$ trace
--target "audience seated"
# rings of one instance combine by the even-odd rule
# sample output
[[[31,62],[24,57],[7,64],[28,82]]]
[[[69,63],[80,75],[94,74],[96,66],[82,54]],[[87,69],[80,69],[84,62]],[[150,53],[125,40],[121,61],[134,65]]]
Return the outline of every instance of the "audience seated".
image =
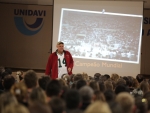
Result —
[[[0,113],[149,113],[150,111],[150,80],[142,77],[142,75],[137,75],[136,78],[130,76],[126,76],[122,77],[115,73],[111,74],[111,76],[107,74],[103,75],[99,73],[95,73],[93,77],[84,72],[81,75],[80,73],[69,75],[64,74],[61,78],[55,80],[51,80],[51,78],[47,76],[42,76],[38,77],[36,72],[33,70],[28,70],[24,75],[22,71],[17,71],[17,74],[13,76],[12,70],[5,68],[1,66],[0,69]],[[16,75],[18,76],[17,79]]]

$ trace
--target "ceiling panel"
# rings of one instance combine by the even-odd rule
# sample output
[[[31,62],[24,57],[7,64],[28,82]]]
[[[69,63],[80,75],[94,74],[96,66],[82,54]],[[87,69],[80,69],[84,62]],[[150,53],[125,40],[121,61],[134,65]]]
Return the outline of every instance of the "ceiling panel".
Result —
[[[48,5],[53,5],[53,0],[0,0],[0,2],[4,2],[13,3],[20,3],[31,4],[35,4]],[[150,8],[150,0],[98,0],[101,1],[143,1],[144,3],[144,8]]]

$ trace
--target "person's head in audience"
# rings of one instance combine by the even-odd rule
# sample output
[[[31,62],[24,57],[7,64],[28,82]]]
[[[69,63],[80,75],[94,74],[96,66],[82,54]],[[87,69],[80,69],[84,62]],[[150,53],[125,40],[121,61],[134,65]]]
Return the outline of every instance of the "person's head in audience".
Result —
[[[131,76],[127,76],[127,77],[129,81],[130,82],[129,87],[133,87],[133,79],[135,78]]]
[[[69,86],[70,80],[70,76],[67,74],[63,74],[61,78],[62,79],[66,82],[64,83],[68,85],[66,86]]]
[[[73,75],[70,75],[70,82],[73,82],[74,80],[74,78],[75,74],[71,74]]]
[[[4,71],[6,70],[2,71],[3,69],[1,70],[2,72],[1,71],[0,78],[0,94],[5,91],[3,91],[4,89],[3,83],[4,81],[4,77],[11,75],[7,72]]]
[[[135,98],[135,104],[137,113],[147,113],[148,109],[148,104],[147,99],[146,99],[142,97],[139,96]]]
[[[104,94],[100,91],[96,90],[95,92],[94,90],[94,101],[98,101],[99,100],[105,102],[106,100]]]
[[[67,83],[66,83],[64,79],[58,79],[59,83],[60,83],[62,88],[62,92],[60,97],[63,99],[65,98],[65,95],[69,88]]]
[[[98,81],[100,79],[101,75],[100,73],[95,73],[94,76],[94,80]]]
[[[111,113],[111,111],[107,103],[105,102],[99,101],[97,101],[93,103],[85,110],[85,113]]]
[[[106,87],[103,81],[99,81],[98,83],[99,85],[100,91],[104,93],[106,89]]]
[[[123,78],[126,82],[126,86],[130,87],[131,85],[131,83],[128,77],[124,76]]]
[[[0,77],[2,73],[5,72],[5,67],[1,66],[0,67]]]
[[[21,104],[10,104],[12,105],[8,105],[4,110],[4,113],[30,113],[28,109],[24,106]]]
[[[81,110],[85,110],[88,106],[89,105],[91,104],[93,100],[94,92],[92,88],[88,86],[83,86],[85,87],[80,88],[79,92],[81,96],[82,100],[82,105]]]
[[[113,92],[113,86],[112,81],[108,80],[107,79],[104,83],[106,88],[106,90],[112,90]]]
[[[144,80],[144,82],[143,80],[140,84],[140,88],[143,92],[144,94],[149,91],[150,91],[149,87],[150,87],[148,82]]]
[[[89,79],[89,77],[87,73],[83,72],[82,76],[85,81],[88,81]]]
[[[111,102],[114,101],[116,95],[115,95],[114,91],[110,90],[106,90],[104,93],[105,98],[107,102]]]
[[[82,87],[87,85],[86,81],[83,79],[79,80],[78,80],[76,84],[76,89],[78,90]]]
[[[50,77],[48,76],[41,76],[38,80],[39,85],[45,92],[47,84],[50,82]]]
[[[135,108],[135,104],[134,97],[128,93],[124,92],[123,93],[119,93],[116,97],[116,102],[118,102],[120,104],[123,111],[122,113],[134,113]]]
[[[89,76],[89,80],[93,80],[95,79],[91,76]]]
[[[29,100],[29,105],[32,105],[38,102],[42,104],[46,104],[47,102],[46,98],[46,94],[45,94],[44,90],[39,87],[37,88],[33,88],[32,92],[30,93]]]
[[[79,73],[74,76],[74,81],[77,81],[83,79],[83,78],[82,74]]]
[[[60,82],[57,80],[51,80],[48,84],[46,89],[46,93],[49,98],[51,98],[55,96],[60,97],[62,93],[62,88]]]
[[[119,75],[115,73],[114,72],[111,76],[111,80],[114,80],[112,81],[117,82],[119,78]]]
[[[69,89],[65,96],[65,100],[67,109],[70,110],[78,109],[81,105],[81,97],[78,91],[74,89],[70,89],[70,91]]]
[[[116,82],[112,80],[111,80],[113,87],[113,92],[115,90],[117,82]]]
[[[134,89],[139,88],[139,84],[140,85],[138,81],[136,80],[138,79],[133,78],[132,86]]]
[[[50,106],[47,104],[43,104],[38,102],[36,103],[31,106],[29,106],[29,109],[30,113],[53,113]]]
[[[66,112],[68,113],[82,113],[84,112],[78,109],[76,110],[70,110]]]
[[[103,75],[105,79],[106,80],[110,79],[110,75],[106,74]]]
[[[6,76],[5,75],[3,84],[5,91],[9,91],[11,88],[15,83],[15,78],[11,75],[7,75],[9,76]]]
[[[143,96],[143,98],[147,98],[146,99],[150,97],[150,91],[146,92]]]
[[[89,86],[95,91],[99,91],[100,90],[98,82],[94,80],[93,80],[89,82]]]
[[[10,68],[5,68],[5,72],[8,72],[11,76],[12,72],[12,69]]]
[[[3,82],[4,84],[4,79],[5,77],[11,75],[7,72],[3,72],[2,74],[1,72],[0,79],[0,90],[1,92],[0,93],[4,92],[4,87]]]
[[[111,101],[110,103],[109,101],[109,106],[111,110],[112,113],[123,113],[123,111],[121,105],[115,101]]]
[[[7,106],[11,104],[18,104],[18,102],[14,95],[9,92],[4,92],[4,93],[0,95],[0,113],[3,113],[3,111],[5,108]]]
[[[26,87],[27,85],[28,90],[31,90],[29,91],[30,93],[32,89],[36,87],[38,82],[38,78],[36,72],[32,70],[28,70],[25,74],[24,76],[24,80]]]
[[[118,85],[115,90],[115,94],[118,94],[122,92],[126,92],[130,93],[130,92],[129,88],[124,85]]]
[[[53,113],[64,113],[66,108],[65,105],[64,99],[63,101],[62,99],[57,97],[53,97],[49,103],[49,104],[51,108]]]
[[[122,78],[121,78],[117,81],[116,86],[121,85],[126,85],[126,81]]]
[[[136,77],[137,80],[140,84],[144,79],[142,74],[138,74]]]
[[[148,104],[148,110],[150,110],[150,91],[146,92],[143,96],[143,98],[145,98],[147,100]]]
[[[18,102],[27,106],[27,100],[28,98],[27,97],[28,93],[26,85],[25,86],[24,82],[19,82],[21,83],[17,83],[12,86],[10,92],[17,98]]]
[[[68,86],[64,79],[58,79],[58,80],[62,87],[68,87]]]

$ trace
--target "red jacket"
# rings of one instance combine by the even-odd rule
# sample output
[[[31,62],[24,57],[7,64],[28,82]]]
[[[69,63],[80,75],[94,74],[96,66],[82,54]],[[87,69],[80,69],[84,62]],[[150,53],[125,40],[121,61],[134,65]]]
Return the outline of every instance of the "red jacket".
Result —
[[[52,53],[49,57],[47,64],[45,73],[46,75],[50,75],[51,78],[54,79],[58,78],[58,61],[57,52],[53,52],[55,53]],[[67,68],[71,68],[71,71],[67,73],[70,75],[72,74],[73,64],[74,62],[72,57],[70,53],[70,52],[64,50],[64,56],[66,60],[67,70],[69,69]]]

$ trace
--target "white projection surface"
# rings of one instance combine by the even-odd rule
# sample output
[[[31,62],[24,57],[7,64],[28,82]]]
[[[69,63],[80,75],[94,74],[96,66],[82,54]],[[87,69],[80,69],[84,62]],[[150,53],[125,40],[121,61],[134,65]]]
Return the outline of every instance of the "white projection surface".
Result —
[[[122,76],[135,76],[140,73],[140,66],[141,44],[142,29],[143,9],[143,2],[119,1],[84,1],[62,0],[56,0],[54,1],[53,38],[53,53],[56,49],[56,43],[59,41],[63,41],[65,45],[65,50],[70,51],[74,59],[74,66],[73,73],[80,73],[85,72],[92,77],[95,73],[108,74],[116,73]]]

